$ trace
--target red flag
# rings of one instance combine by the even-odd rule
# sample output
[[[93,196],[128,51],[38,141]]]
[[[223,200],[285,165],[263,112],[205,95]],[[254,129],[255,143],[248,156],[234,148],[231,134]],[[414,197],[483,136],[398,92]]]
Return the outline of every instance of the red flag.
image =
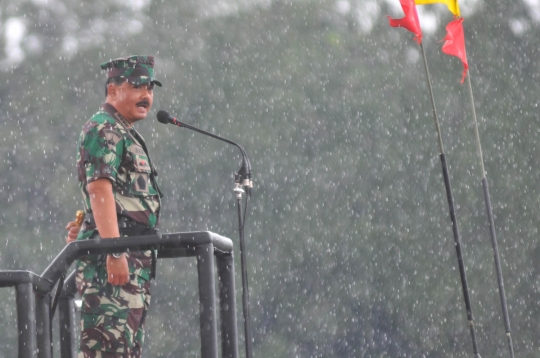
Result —
[[[421,43],[422,39],[422,32],[420,26],[418,15],[416,9],[414,0],[400,0],[401,5],[405,16],[400,19],[394,19],[388,16],[390,26],[395,27],[402,27],[410,31],[415,34],[414,40],[419,44]]]
[[[462,61],[464,70],[462,76],[461,83],[463,83],[468,70],[468,64],[465,47],[464,32],[462,24],[464,18],[457,18],[449,23],[446,27],[447,33],[443,40],[445,42],[441,50],[446,54],[458,57]]]

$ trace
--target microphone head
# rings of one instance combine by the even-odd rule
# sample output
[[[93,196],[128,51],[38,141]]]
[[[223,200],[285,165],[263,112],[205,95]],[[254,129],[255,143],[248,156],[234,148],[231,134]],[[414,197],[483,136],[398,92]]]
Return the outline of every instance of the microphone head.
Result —
[[[157,118],[159,122],[166,124],[167,124],[171,122],[171,118],[168,112],[164,110],[159,110],[157,114]]]

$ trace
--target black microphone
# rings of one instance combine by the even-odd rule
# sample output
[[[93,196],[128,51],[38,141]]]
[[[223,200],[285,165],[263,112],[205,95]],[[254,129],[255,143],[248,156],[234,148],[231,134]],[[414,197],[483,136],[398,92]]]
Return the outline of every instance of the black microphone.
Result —
[[[172,117],[170,117],[169,113],[163,110],[159,110],[157,114],[157,118],[159,122],[165,124],[172,123],[171,121]]]
[[[192,126],[181,122],[175,118],[171,116],[167,111],[163,110],[159,110],[157,114],[157,119],[160,123],[167,124],[173,124],[179,127],[184,127],[209,136],[215,138],[233,145],[240,149],[242,156],[242,162],[241,167],[237,174],[242,177],[244,188],[245,186],[250,196],[251,194],[251,190],[253,186],[251,178],[252,178],[252,174],[251,165],[246,153],[243,147],[236,143],[232,141]]]
[[[159,110],[157,114],[157,118],[160,123],[167,124],[174,124],[180,126],[182,126],[182,124],[178,122],[176,118],[171,117],[169,113],[168,112],[163,110]]]

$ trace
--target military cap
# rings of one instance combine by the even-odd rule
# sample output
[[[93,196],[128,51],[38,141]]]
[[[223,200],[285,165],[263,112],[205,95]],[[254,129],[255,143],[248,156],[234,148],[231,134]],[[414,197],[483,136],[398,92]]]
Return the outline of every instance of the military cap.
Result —
[[[115,77],[125,78],[130,83],[137,85],[147,84],[148,83],[155,84],[161,87],[162,83],[158,80],[154,78],[154,56],[147,56],[131,55],[133,56],[118,58],[102,64],[101,65],[102,70],[107,70],[108,78]]]

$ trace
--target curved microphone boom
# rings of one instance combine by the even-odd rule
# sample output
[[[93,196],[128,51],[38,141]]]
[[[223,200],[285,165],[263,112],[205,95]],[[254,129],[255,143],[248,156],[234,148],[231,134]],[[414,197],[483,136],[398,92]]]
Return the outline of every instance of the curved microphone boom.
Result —
[[[235,173],[235,186],[234,191],[237,202],[238,224],[238,229],[240,241],[240,253],[242,273],[243,292],[242,296],[244,317],[245,342],[246,352],[246,358],[252,358],[252,353],[249,305],[249,294],[247,268],[245,249],[244,236],[245,210],[242,216],[241,201],[243,191],[241,187],[243,185],[245,190],[248,194],[246,197],[246,209],[247,207],[247,200],[251,193],[252,183],[251,178],[252,176],[251,165],[245,151],[242,146],[232,141],[183,123],[179,121],[175,118],[171,117],[167,111],[161,110],[157,114],[157,118],[160,123],[168,124],[169,123],[180,127],[184,127],[209,136],[234,145],[239,148],[242,154],[242,162],[240,170]]]
[[[251,190],[253,186],[252,180],[252,171],[250,162],[245,151],[243,147],[236,143],[232,141],[211,133],[192,126],[181,122],[175,118],[170,115],[167,111],[163,110],[159,110],[157,114],[157,119],[160,123],[167,124],[171,124],[175,125],[179,127],[184,127],[209,136],[215,138],[233,145],[240,149],[242,156],[242,162],[241,167],[238,173],[242,177],[243,185],[247,190],[248,194],[251,195]]]

